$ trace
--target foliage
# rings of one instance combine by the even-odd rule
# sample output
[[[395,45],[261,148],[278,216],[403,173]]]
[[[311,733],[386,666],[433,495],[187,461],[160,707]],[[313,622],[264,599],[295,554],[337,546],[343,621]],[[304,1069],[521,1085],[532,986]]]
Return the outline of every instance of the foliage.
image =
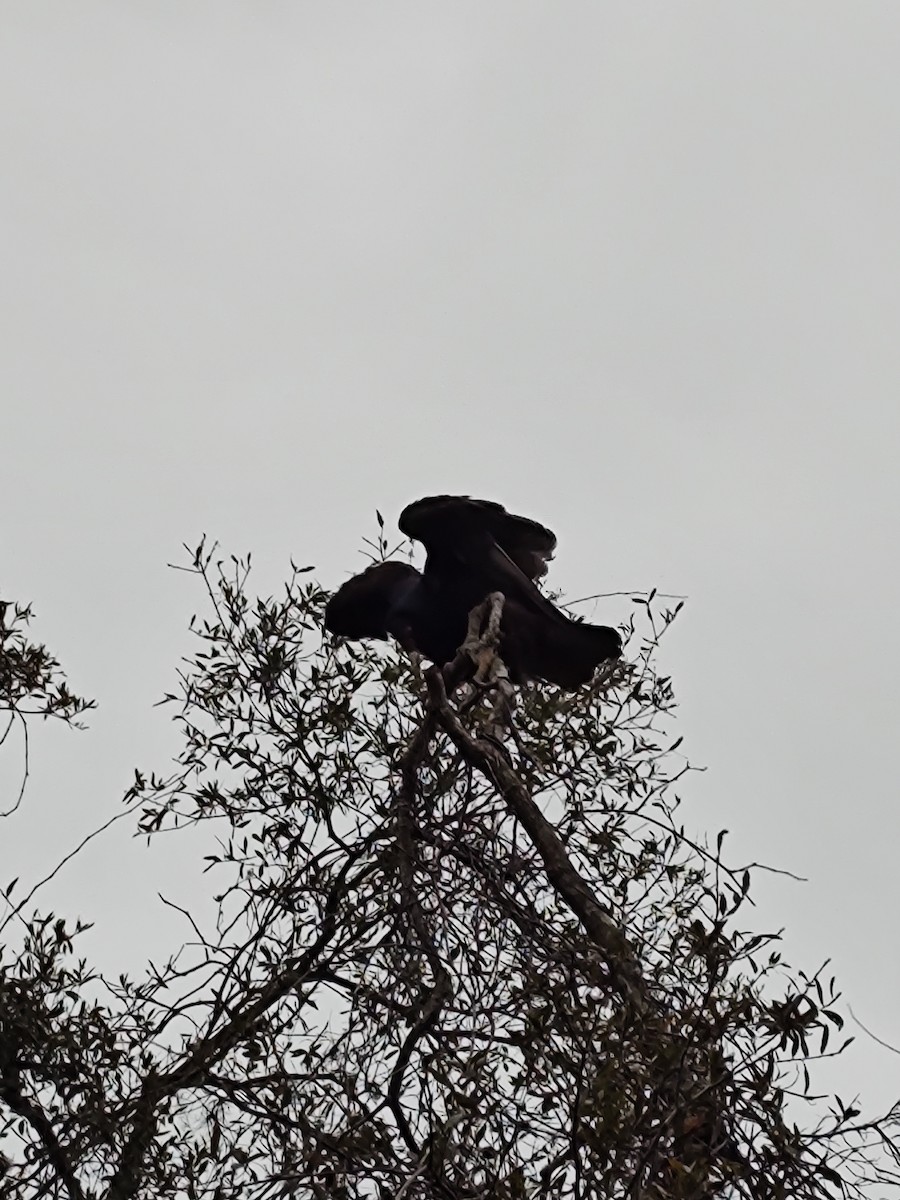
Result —
[[[0,977],[0,1106],[9,1200],[37,1197],[389,1198],[642,1197],[808,1197],[880,1195],[897,1185],[896,1112],[873,1122],[835,1100],[827,1112],[811,1093],[809,1063],[841,1050],[835,982],[786,967],[774,936],[743,929],[752,875],[725,866],[720,836],[711,848],[689,839],[681,823],[677,787],[688,768],[671,731],[672,682],[654,671],[656,642],[677,614],[637,601],[625,665],[572,696],[537,686],[522,690],[512,739],[491,726],[495,690],[459,682],[464,655],[442,674],[380,646],[323,644],[319,631],[325,593],[296,569],[280,598],[250,599],[249,561],[221,563],[201,544],[192,567],[208,588],[209,613],[192,624],[198,643],[169,698],[184,735],[177,768],[169,778],[137,775],[127,800],[147,837],[210,821],[219,845],[205,865],[216,887],[217,919],[205,929],[189,913],[190,938],[165,965],[137,979],[99,980],[74,956],[77,931],[38,914],[28,916],[25,944],[3,959]]]
[[[56,659],[51,656],[44,645],[28,642],[27,629],[33,616],[31,606],[24,606],[0,600],[0,711],[22,716],[58,717],[69,723],[95,704],[75,696],[69,689]]]
[[[18,795],[11,809],[0,812],[0,816],[9,816],[20,804],[27,784],[29,763],[28,717],[57,718],[68,724],[78,726],[78,717],[94,706],[94,702],[82,699],[70,691],[56,659],[52,657],[44,645],[30,642],[26,633],[33,615],[31,607],[0,600],[0,722],[6,716],[5,724],[0,733],[0,747],[5,745],[16,726],[22,735],[24,766]]]

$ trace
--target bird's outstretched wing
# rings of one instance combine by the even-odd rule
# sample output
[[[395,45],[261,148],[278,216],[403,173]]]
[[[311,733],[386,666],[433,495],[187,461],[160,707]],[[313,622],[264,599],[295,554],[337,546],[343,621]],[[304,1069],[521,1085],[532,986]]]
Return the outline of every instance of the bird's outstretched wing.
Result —
[[[556,536],[551,530],[533,520],[510,513],[498,503],[462,496],[442,495],[424,498],[408,505],[400,515],[399,526],[402,532],[423,544],[429,553],[445,557],[450,549],[460,553],[486,547],[486,539],[490,537],[527,579],[536,580],[544,576],[556,546]]]
[[[324,623],[329,632],[353,639],[362,638],[387,638],[388,634],[395,631],[391,628],[391,615],[407,592],[421,580],[421,574],[409,564],[395,561],[376,563],[347,581],[335,592],[326,605]]]

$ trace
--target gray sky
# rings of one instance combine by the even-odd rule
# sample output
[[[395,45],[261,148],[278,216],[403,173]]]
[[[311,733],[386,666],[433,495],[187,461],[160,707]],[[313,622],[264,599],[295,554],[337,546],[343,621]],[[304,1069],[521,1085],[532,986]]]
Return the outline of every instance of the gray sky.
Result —
[[[891,2],[617,3],[328,3],[14,1],[3,6],[0,44],[2,413],[2,591],[36,604],[39,634],[62,660],[75,687],[101,702],[88,735],[50,729],[36,741],[25,811],[2,828],[0,879],[36,877],[117,806],[133,767],[164,769],[174,743],[167,713],[150,706],[172,683],[199,590],[165,565],[203,531],[261,560],[261,589],[276,581],[293,555],[333,586],[355,568],[377,505],[389,521],[415,496],[450,489],[497,499],[554,527],[561,541],[550,583],[571,595],[654,587],[691,596],[661,656],[681,695],[681,729],[692,760],[709,768],[686,788],[686,820],[697,829],[730,828],[732,861],[764,860],[809,877],[805,886],[774,877],[760,889],[759,928],[787,925],[789,959],[812,970],[830,954],[854,1011],[883,1037],[900,1044],[895,916],[900,900],[895,764],[898,694],[897,459],[900,411],[900,6]],[[88,947],[109,967],[162,955],[181,928],[154,897],[196,893],[190,837],[150,850],[113,833],[61,876],[44,901],[98,922]],[[865,1040],[828,1078],[878,1104],[900,1094],[897,1060]],[[594,610],[596,620],[621,620],[628,603],[610,599]]]

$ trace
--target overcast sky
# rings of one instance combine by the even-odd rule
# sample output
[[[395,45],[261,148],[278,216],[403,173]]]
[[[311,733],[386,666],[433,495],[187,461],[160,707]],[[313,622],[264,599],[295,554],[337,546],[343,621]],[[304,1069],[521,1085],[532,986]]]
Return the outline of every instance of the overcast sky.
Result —
[[[37,608],[36,632],[63,661],[73,686],[101,703],[86,735],[52,728],[36,741],[24,811],[0,827],[0,879],[36,878],[117,807],[135,765],[164,771],[175,742],[167,713],[151,706],[171,686],[199,589],[166,566],[203,532],[259,559],[264,590],[296,559],[333,587],[356,567],[377,506],[392,524],[404,503],[424,493],[455,490],[496,499],[555,528],[560,542],[550,582],[571,596],[656,587],[691,597],[661,656],[681,698],[680,729],[692,760],[709,768],[685,788],[685,819],[698,830],[729,829],[732,862],[766,861],[808,877],[806,885],[772,877],[760,889],[759,928],[786,925],[790,960],[811,970],[830,954],[854,1011],[881,1036],[899,1045],[897,807],[900,371],[900,5],[888,2],[529,3],[358,3],[8,0],[0,17],[0,328],[2,548],[0,590]],[[185,899],[195,887],[189,837],[150,850],[122,834],[97,842],[44,893],[44,903],[98,922],[87,948],[110,968],[162,956],[181,928],[155,898],[158,888]],[[881,1104],[900,1094],[898,1060],[865,1038],[834,1076],[841,1091]],[[603,622],[624,619],[628,601],[607,599],[590,614]],[[14,786],[9,753],[0,780]]]

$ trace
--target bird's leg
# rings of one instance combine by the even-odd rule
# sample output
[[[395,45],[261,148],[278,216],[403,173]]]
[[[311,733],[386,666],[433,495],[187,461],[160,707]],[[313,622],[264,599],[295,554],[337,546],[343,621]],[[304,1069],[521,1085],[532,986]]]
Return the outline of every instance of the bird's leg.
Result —
[[[507,668],[499,657],[495,657],[492,667],[492,677],[497,689],[496,698],[485,728],[499,739],[504,729],[514,730],[513,717],[515,705],[515,690],[509,679]]]
[[[476,606],[469,612],[466,636],[460,648],[460,652],[469,656],[478,668],[480,664],[479,655],[482,649],[481,629],[486,607],[486,602]]]
[[[462,648],[472,659],[477,667],[473,683],[477,689],[496,688],[497,693],[493,707],[484,728],[487,736],[499,740],[503,730],[512,728],[515,702],[515,689],[510,681],[507,668],[499,654],[500,628],[505,598],[502,592],[493,592],[483,602],[470,612],[466,639]]]
[[[490,685],[494,682],[495,666],[499,661],[497,654],[499,643],[499,631],[505,597],[501,592],[493,592],[484,601],[470,612],[466,638],[461,648],[473,659],[476,666],[475,683],[481,685]],[[486,615],[488,624],[482,633],[482,626]]]

